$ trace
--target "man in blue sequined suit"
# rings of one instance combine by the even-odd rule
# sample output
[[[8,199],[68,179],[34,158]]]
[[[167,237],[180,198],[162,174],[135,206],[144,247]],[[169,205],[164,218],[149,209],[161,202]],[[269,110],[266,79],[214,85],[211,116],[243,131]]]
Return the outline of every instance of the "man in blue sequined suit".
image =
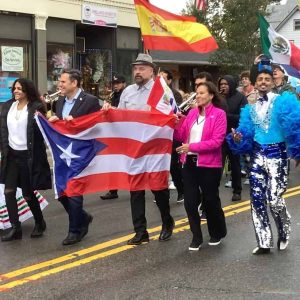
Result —
[[[258,72],[256,79],[256,87],[259,92],[259,98],[255,104],[249,104],[243,109],[241,114],[238,129],[232,130],[232,134],[227,136],[227,140],[231,149],[236,153],[242,154],[249,153],[251,157],[250,170],[250,189],[252,216],[258,246],[253,250],[253,254],[268,254],[273,246],[273,238],[267,208],[267,204],[269,204],[271,213],[274,219],[278,233],[277,248],[284,251],[288,245],[291,227],[290,224],[290,216],[286,208],[285,201],[282,196],[286,190],[288,175],[288,157],[292,158],[296,160],[296,167],[300,162],[300,102],[293,93],[288,92],[278,95],[271,92],[273,85],[272,71],[268,69],[264,69]]]

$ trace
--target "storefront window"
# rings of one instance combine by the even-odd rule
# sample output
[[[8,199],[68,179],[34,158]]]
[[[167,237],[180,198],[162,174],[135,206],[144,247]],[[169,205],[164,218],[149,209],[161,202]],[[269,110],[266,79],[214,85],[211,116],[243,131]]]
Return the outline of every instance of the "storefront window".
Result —
[[[4,40],[0,40],[0,102],[4,102],[12,98],[11,87],[14,81],[18,78],[23,77],[31,79],[32,75],[31,68],[31,46],[29,43]]]
[[[131,63],[135,61],[139,51],[137,50],[118,49],[117,52],[117,73],[123,75],[126,79],[127,84],[131,84],[132,80],[132,67]]]
[[[112,54],[111,50],[107,49],[86,49],[84,53],[78,54],[78,64],[81,71],[83,75],[83,89],[87,92],[92,94],[101,99],[106,99],[110,91],[110,84],[112,76]]]
[[[72,45],[64,45],[60,44],[48,43],[47,46],[47,89],[50,94],[56,91],[58,86],[59,77],[63,70],[64,69],[69,69],[73,67],[73,56],[74,50]]]

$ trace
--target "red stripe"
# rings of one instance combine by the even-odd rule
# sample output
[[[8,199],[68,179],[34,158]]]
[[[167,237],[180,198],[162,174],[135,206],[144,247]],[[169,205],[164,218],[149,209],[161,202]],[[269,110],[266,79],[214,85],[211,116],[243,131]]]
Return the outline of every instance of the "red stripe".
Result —
[[[151,12],[159,15],[166,20],[170,20],[187,21],[196,22],[196,18],[192,16],[180,16],[169,12],[161,9],[155,6],[144,0],[134,0],[135,5],[140,5],[145,7]]]
[[[136,175],[129,175],[126,173],[110,173],[98,174],[87,176],[77,179],[73,179],[68,182],[65,194],[69,196],[73,196],[87,194],[102,191],[114,189],[122,189],[131,191],[140,190],[159,190],[164,189],[168,187],[168,183],[169,171],[162,171],[160,172],[145,173]]]
[[[298,70],[300,71],[300,49],[297,47],[296,47],[294,43],[291,43],[291,58],[290,65],[294,67]]]
[[[164,90],[162,84],[161,86],[160,78],[158,75],[157,77],[152,88],[150,95],[149,94],[148,105],[149,105],[153,108],[156,108],[157,105],[164,94]]]
[[[19,211],[18,215],[21,216],[29,212],[30,210],[28,207],[27,209],[20,213]],[[9,222],[9,218],[1,220],[1,222],[5,223]]]
[[[134,140],[130,139],[110,138],[103,138],[99,139],[96,139],[108,146],[99,152],[100,155],[115,154],[120,154],[125,155],[132,158],[137,158],[141,157],[145,155],[158,154],[162,154],[171,153],[172,141],[165,139],[154,139],[146,143],[144,143]]]
[[[194,43],[190,44],[181,38],[175,37],[152,36],[143,35],[144,44],[146,49],[153,50],[179,51],[190,51],[194,52],[205,53],[213,51],[219,48],[213,36],[198,41]]]
[[[71,121],[67,121],[61,120],[53,123],[53,127],[61,133],[64,134],[72,134],[74,135],[95,125],[98,123],[107,122],[134,122],[141,123],[163,127],[164,126],[168,126],[174,128],[175,116],[166,115],[159,113],[145,111],[127,110],[112,109],[107,111],[101,111],[79,117]]]

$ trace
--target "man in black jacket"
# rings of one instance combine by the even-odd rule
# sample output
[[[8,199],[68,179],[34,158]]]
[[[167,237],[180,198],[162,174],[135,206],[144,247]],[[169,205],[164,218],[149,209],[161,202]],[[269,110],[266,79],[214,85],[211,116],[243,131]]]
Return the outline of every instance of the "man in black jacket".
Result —
[[[226,100],[227,106],[227,134],[231,132],[231,128],[237,128],[241,110],[248,102],[246,97],[241,93],[237,91],[237,79],[236,81],[232,75],[226,75],[220,78],[218,82],[218,86],[220,94],[224,96]],[[237,201],[241,200],[241,192],[242,190],[241,177],[240,156],[233,154],[225,141],[223,145],[222,153],[223,159],[223,167],[226,159],[228,157],[231,167],[232,184],[233,192],[232,201]]]
[[[80,70],[64,70],[60,78],[60,88],[62,96],[59,97],[56,107],[56,116],[49,117],[49,122],[54,122],[60,119],[63,119],[69,121],[74,118],[95,112],[101,109],[98,99],[96,97],[86,93],[81,90],[80,85],[82,76]],[[93,217],[83,209],[83,195],[78,195],[76,196],[68,197],[64,196],[59,198],[60,203],[61,202],[69,216],[69,229],[67,237],[62,242],[63,245],[69,245],[77,243],[87,234],[89,225],[92,221]]]
[[[177,191],[178,195],[177,199],[177,203],[183,203],[184,201],[184,191],[182,175],[181,171],[182,167],[182,166],[180,162],[179,155],[176,150],[177,146],[178,148],[182,144],[177,141],[173,140],[170,171],[171,175],[171,176]],[[164,79],[170,88],[174,96],[177,105],[181,104],[183,100],[181,95],[176,89],[172,87],[173,75],[169,70],[165,69],[160,72],[160,74]]]

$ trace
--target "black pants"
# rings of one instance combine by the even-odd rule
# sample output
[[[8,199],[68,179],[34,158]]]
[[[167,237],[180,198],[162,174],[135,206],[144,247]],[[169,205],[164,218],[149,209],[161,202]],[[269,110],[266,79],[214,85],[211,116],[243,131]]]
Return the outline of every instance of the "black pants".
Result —
[[[17,187],[21,187],[23,195],[29,206],[34,217],[36,223],[41,223],[43,219],[42,212],[38,201],[34,193],[30,180],[30,174],[28,164],[28,151],[17,151],[10,148],[8,153],[6,173],[5,182],[5,188],[4,192],[5,196],[8,213],[11,224],[19,224],[18,207],[17,205],[16,194]]]
[[[59,198],[59,200],[62,204],[68,214],[69,218],[69,233],[80,234],[83,226],[86,226],[88,223],[88,214],[83,208],[83,196],[78,196],[68,197],[64,196]]]
[[[173,181],[178,193],[178,195],[182,195],[184,192],[184,188],[182,174],[182,165],[179,158],[179,154],[176,152],[176,148],[180,146],[182,144],[173,140],[172,152],[171,159],[170,171],[172,178]]]
[[[222,164],[224,169],[224,167],[226,158],[228,157],[230,163],[231,169],[231,173],[232,183],[233,193],[240,194],[241,194],[242,189],[242,185],[241,181],[242,179],[241,172],[240,159],[240,155],[237,155],[233,154],[229,147],[227,143],[225,142],[222,147]]]
[[[196,163],[191,156],[187,156],[187,160],[183,169],[183,176],[185,189],[184,190],[184,204],[188,217],[191,230],[193,234],[193,238],[201,242],[203,241],[202,233],[200,224],[201,222],[198,210],[198,206],[200,205],[200,187],[202,192],[202,207],[206,214],[209,235],[214,238],[221,238],[225,237],[227,232],[224,214],[219,196],[219,186],[221,178],[222,170],[221,168],[196,167]]]
[[[136,233],[141,232],[145,232],[147,228],[147,221],[145,215],[145,190],[139,191],[130,191],[131,197],[131,208],[132,218],[134,229]],[[156,203],[159,209],[161,214],[162,222],[163,226],[167,228],[173,225],[173,219],[170,214],[169,197],[169,189],[163,189],[165,190],[152,191],[155,197]]]

